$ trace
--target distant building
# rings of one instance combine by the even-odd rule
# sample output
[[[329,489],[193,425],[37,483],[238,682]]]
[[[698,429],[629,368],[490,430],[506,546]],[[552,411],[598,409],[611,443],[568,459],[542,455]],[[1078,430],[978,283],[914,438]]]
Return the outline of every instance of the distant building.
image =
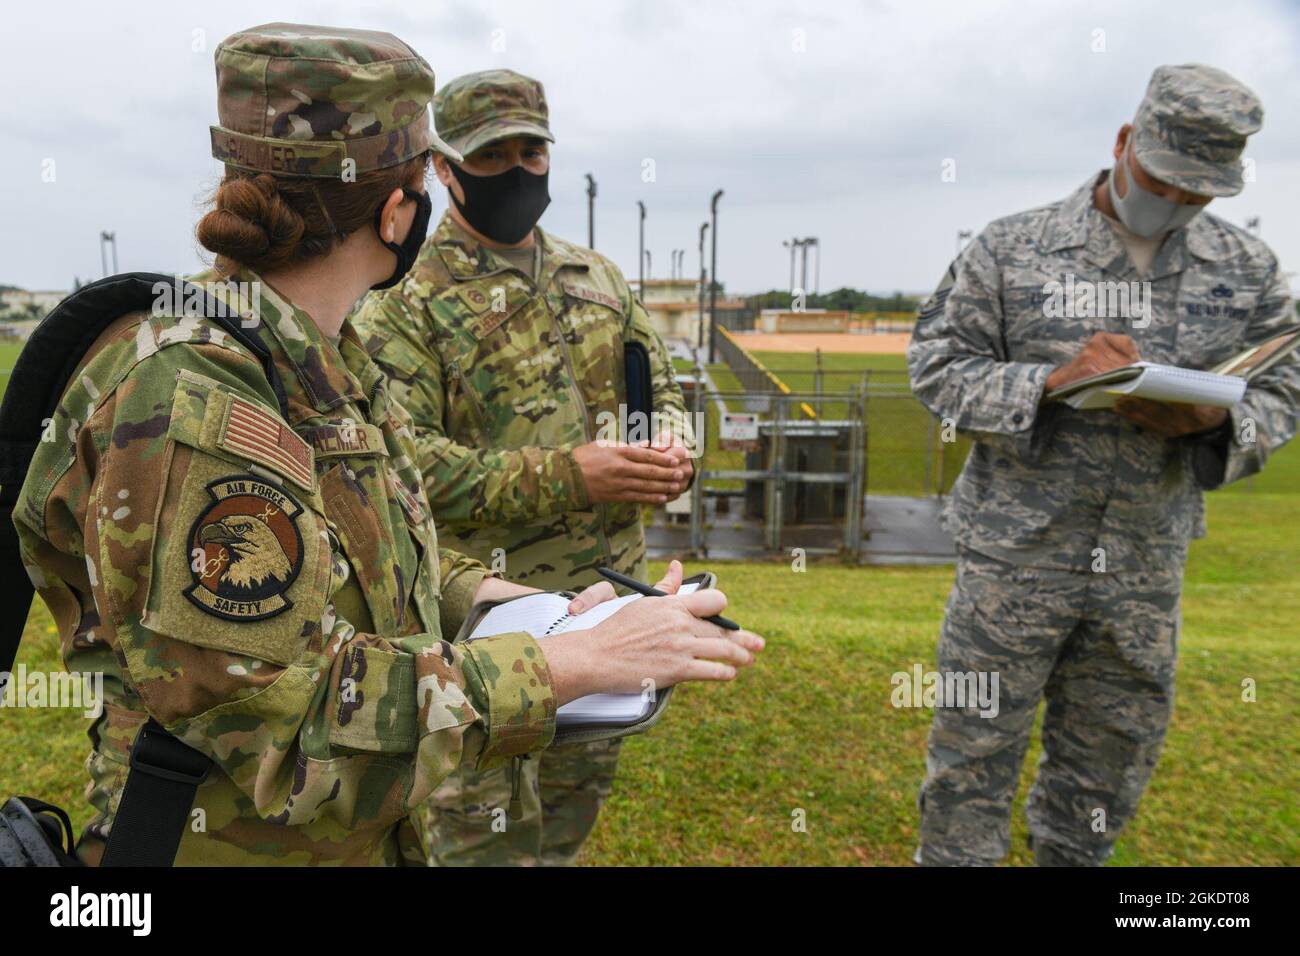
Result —
[[[653,325],[662,338],[682,340],[693,346],[700,341],[700,282],[696,279],[647,279],[639,296],[651,319]],[[717,309],[723,323],[729,325],[726,318],[728,313],[744,312],[748,307],[744,299],[719,297],[717,301]],[[704,333],[707,337],[709,325],[707,289],[704,304]]]
[[[0,314],[29,312],[34,309],[42,316],[52,310],[68,293],[64,291],[34,291],[18,289],[5,289],[0,292]]]

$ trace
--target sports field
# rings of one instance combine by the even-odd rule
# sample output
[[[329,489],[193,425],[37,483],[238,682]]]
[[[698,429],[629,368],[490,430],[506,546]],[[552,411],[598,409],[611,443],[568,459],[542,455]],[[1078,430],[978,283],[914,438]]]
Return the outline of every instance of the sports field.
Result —
[[[684,687],[655,731],[627,742],[616,790],[582,858],[588,864],[907,864],[916,839],[915,791],[923,773],[927,710],[892,708],[890,676],[918,664],[930,669],[951,568],[852,568],[825,562],[798,574],[782,563],[712,564],[731,600],[730,615],[770,640],[761,662],[729,687]],[[1243,484],[1209,496],[1210,537],[1193,545],[1184,599],[1178,699],[1165,753],[1133,827],[1121,839],[1114,863],[1125,865],[1300,865],[1300,668],[1297,664],[1295,610],[1300,601],[1296,540],[1300,539],[1300,446],[1282,451],[1251,490]],[[0,713],[0,795],[25,792],[68,806],[78,827],[88,818],[82,797],[86,721],[71,711],[12,710]],[[37,603],[20,658],[30,668],[58,668],[57,642],[47,612]],[[1012,863],[1028,863],[1021,812],[1023,788],[1017,806]],[[760,357],[774,369],[800,361],[789,354]],[[1249,678],[1257,685],[1257,701],[1242,701],[1242,682]],[[805,811],[806,833],[791,828],[798,811]],[[1036,741],[1025,773],[1028,780],[1037,751]]]
[[[738,341],[750,352],[775,352],[812,353],[820,349],[827,352],[865,354],[901,354],[905,351],[911,336],[911,332],[883,332],[874,334],[819,333],[748,333],[738,336]]]

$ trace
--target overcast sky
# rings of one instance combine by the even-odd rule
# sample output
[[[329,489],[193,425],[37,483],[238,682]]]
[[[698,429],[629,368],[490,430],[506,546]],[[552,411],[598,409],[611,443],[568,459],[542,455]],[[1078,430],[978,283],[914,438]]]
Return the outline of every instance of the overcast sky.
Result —
[[[958,229],[978,229],[993,218],[1061,198],[1105,165],[1118,126],[1131,118],[1154,65],[1198,61],[1226,68],[1255,89],[1265,103],[1265,127],[1247,147],[1258,177],[1239,197],[1214,201],[1213,211],[1239,224],[1255,214],[1286,269],[1300,268],[1300,5],[1279,0],[1112,2],[1106,0],[770,3],[603,0],[599,2],[159,2],[120,4],[99,2],[6,3],[0,49],[0,223],[0,283],[55,290],[100,275],[99,230],[116,230],[120,269],[175,272],[200,266],[192,227],[221,168],[209,155],[208,125],[216,120],[212,51],[221,37],[271,19],[394,31],[432,63],[440,83],[464,72],[507,66],[545,83],[554,133],[550,207],[541,224],[561,237],[586,241],[585,172],[598,180],[595,245],[636,278],[638,198],[648,205],[646,231],[655,277],[667,276],[672,248],[686,248],[688,272],[696,275],[698,230],[713,190],[722,187],[717,276],[734,292],[786,286],[790,261],[782,239],[816,235],[822,243],[821,289],[922,290],[933,286],[953,254]],[[955,160],[956,182],[943,182],[944,160]],[[655,182],[643,182],[645,160],[653,160]],[[53,159],[54,183],[41,180]]]

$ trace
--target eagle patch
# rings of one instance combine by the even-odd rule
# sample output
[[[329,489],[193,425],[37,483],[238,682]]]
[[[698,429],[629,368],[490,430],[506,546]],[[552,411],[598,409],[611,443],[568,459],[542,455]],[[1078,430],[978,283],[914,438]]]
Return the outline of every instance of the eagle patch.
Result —
[[[229,620],[256,621],[269,618],[288,610],[293,604],[283,596],[302,568],[304,544],[295,519],[304,509],[280,486],[246,474],[225,477],[206,484],[213,501],[198,515],[188,535],[190,570],[194,584],[182,593],[204,612]]]

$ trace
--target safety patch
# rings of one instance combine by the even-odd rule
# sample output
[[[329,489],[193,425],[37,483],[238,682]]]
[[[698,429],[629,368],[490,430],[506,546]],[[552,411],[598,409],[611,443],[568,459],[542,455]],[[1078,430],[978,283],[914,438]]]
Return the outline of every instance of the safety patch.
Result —
[[[301,487],[310,491],[313,487],[314,461],[311,447],[273,413],[232,395],[229,409],[219,439],[219,445],[228,451],[268,467],[294,481]]]
[[[617,298],[597,290],[569,283],[563,283],[565,293],[580,299],[597,303],[621,311],[621,304]]]
[[[301,570],[303,559],[303,542],[295,519],[304,509],[280,486],[246,474],[225,477],[206,484],[213,501],[199,515],[190,529],[188,557],[193,585],[183,592],[188,599],[205,612],[230,620],[257,621],[278,615],[293,605],[284,595]]]

